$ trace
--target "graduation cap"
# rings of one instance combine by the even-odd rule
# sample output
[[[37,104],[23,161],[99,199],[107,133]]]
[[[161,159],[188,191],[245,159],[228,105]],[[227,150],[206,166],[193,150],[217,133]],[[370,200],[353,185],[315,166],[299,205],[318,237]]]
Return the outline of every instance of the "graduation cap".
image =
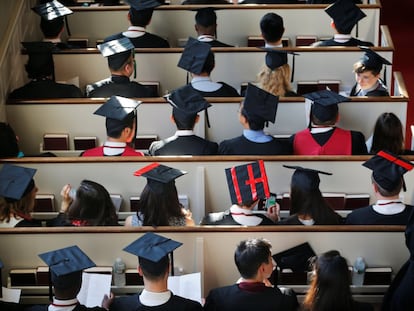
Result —
[[[232,204],[241,204],[251,202],[260,199],[268,198],[270,194],[267,176],[263,160],[258,160],[258,161],[225,169],[225,172],[228,186]]]
[[[247,117],[249,121],[257,122],[257,123],[269,121],[273,123],[275,122],[278,103],[279,97],[272,94],[250,83],[248,83],[244,100],[243,105],[243,112]]]
[[[342,102],[349,101],[349,99],[343,96],[329,90],[323,90],[319,91],[305,94],[302,96],[312,101],[311,113],[317,118],[321,121],[324,122],[331,120],[336,116],[338,112],[338,108],[337,104]]]
[[[174,184],[175,179],[187,173],[187,172],[177,169],[173,168],[157,163],[152,163],[134,172],[134,176],[142,176],[147,178],[147,184],[154,192],[158,193],[162,193],[167,185]]]
[[[197,12],[195,16],[195,18],[196,24],[200,25],[204,27],[208,27],[216,24],[217,22],[217,16],[215,10],[217,9],[210,7],[203,7],[205,8],[200,8],[196,10]]]
[[[108,66],[113,69],[116,70],[120,69],[122,65],[124,65],[133,52],[135,48],[131,41],[126,36],[121,38],[105,42],[96,46],[100,51],[102,55],[108,59]]]
[[[207,124],[209,128],[210,126],[208,118],[207,109],[212,105],[206,101],[191,85],[185,85],[169,94],[164,96],[166,100],[173,108],[173,113],[175,118],[181,118],[185,119],[197,115],[197,113],[201,111],[206,110],[206,114]]]
[[[161,5],[162,5],[162,3],[156,0],[125,0],[126,3],[133,9],[137,11],[140,11],[148,9],[152,9]]]
[[[291,180],[291,184],[297,185],[297,186],[306,191],[313,191],[319,189],[320,180],[319,175],[320,174],[328,175],[332,175],[332,173],[306,168],[301,167],[299,166],[295,166],[283,165],[283,167],[291,169],[296,169],[292,176]]]
[[[366,15],[353,1],[347,0],[337,0],[332,4],[325,9],[325,12],[333,19],[336,28],[340,33],[347,34],[351,33],[353,27],[357,24],[359,20],[363,19]]]
[[[372,174],[374,181],[384,189],[391,192],[395,190],[400,184],[402,179],[403,183],[403,188],[406,192],[405,182],[404,184],[403,176],[405,173],[413,169],[414,165],[412,162],[402,159],[402,158],[387,151],[382,150],[365,162],[362,165],[372,170],[373,172]]]
[[[294,272],[304,272],[309,270],[309,266],[310,260],[316,255],[314,251],[308,242],[306,242],[281,252],[277,253],[272,256],[275,261],[280,269],[290,269]]]
[[[33,189],[35,185],[33,177],[37,170],[30,168],[17,166],[9,164],[4,164],[0,172],[0,196],[4,197],[7,202],[11,203],[19,200],[22,198]]]
[[[211,51],[211,47],[208,43],[202,42],[194,38],[189,37],[180,59],[177,66],[195,74],[199,74],[202,72],[203,68],[208,56]]]
[[[367,67],[376,69],[379,71],[381,71],[383,63],[385,65],[391,65],[393,64],[371,49],[367,47],[359,46],[361,47],[359,48],[365,52],[363,56],[361,57],[360,62]]]
[[[55,288],[65,289],[65,288],[73,286],[80,279],[82,270],[95,266],[95,264],[78,246],[74,245],[66,248],[59,249],[37,255],[49,266],[50,285],[49,289],[50,300],[51,298],[51,282]]]
[[[52,42],[22,42],[23,47],[26,49],[28,56],[28,61],[25,68],[28,74],[29,78],[33,79],[37,78],[41,78],[49,76],[54,76],[54,64],[52,52],[55,47]]]
[[[288,54],[292,54],[293,55],[292,66],[292,72],[291,83],[293,80],[295,64],[295,55],[299,55],[299,54],[289,51],[275,49],[269,48],[264,48],[265,51],[267,51],[265,58],[265,62],[267,67],[272,71],[288,63]]]
[[[32,10],[43,18],[49,21],[72,14],[74,12],[56,0],[55,0],[44,3],[42,3],[32,8]]]

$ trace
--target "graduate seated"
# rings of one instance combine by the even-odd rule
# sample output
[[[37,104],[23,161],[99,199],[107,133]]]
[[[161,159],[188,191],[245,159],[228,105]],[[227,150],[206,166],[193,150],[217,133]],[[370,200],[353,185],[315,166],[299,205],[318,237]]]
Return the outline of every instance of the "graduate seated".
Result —
[[[335,125],[339,120],[339,115],[338,104],[348,100],[347,98],[329,90],[315,92],[302,95],[312,101],[310,112],[310,123],[308,128],[298,132],[290,137],[293,148],[294,155],[362,155],[367,154],[367,150],[364,136],[361,132],[342,129]]]
[[[137,311],[144,310],[185,310],[192,311],[203,310],[201,303],[175,295],[168,288],[167,280],[171,270],[173,269],[173,262],[170,258],[169,254],[173,252],[176,248],[180,247],[182,243],[164,237],[151,232],[150,231],[124,248],[125,251],[138,257],[138,272],[143,278],[144,284],[144,288],[141,293],[133,295],[115,298],[110,305],[109,311],[128,311],[133,310]]]
[[[58,98],[76,98],[83,97],[81,90],[74,85],[55,82],[54,71],[54,64],[52,52],[54,48],[54,44],[50,42],[22,42],[29,56],[28,61],[25,67],[28,77],[31,81],[10,93],[9,99],[35,99]]]
[[[219,149],[218,153],[224,155],[278,155],[291,154],[291,147],[285,142],[277,139],[269,135],[265,134],[264,129],[266,122],[275,122],[278,102],[278,97],[271,94],[249,83],[246,92],[244,100],[240,107],[238,114],[239,120],[243,128],[243,134],[235,138],[222,141],[219,145]]]
[[[365,52],[359,61],[354,64],[353,70],[355,74],[356,84],[351,88],[350,96],[389,96],[389,93],[384,81],[380,77],[381,72],[384,65],[391,65],[391,63],[387,60],[374,51],[368,48],[361,47]]]
[[[270,225],[275,225],[279,218],[279,207],[277,203],[271,206],[267,206],[266,211],[257,211],[257,207],[259,200],[263,200],[270,197],[269,186],[263,160],[226,169],[225,171],[232,204],[229,210],[223,212],[211,213],[204,217],[200,225],[240,225],[247,226]],[[248,173],[251,170],[255,176],[254,181],[249,180]],[[255,191],[252,191],[252,181],[255,186]]]
[[[118,96],[112,96],[108,101],[97,109],[94,114],[106,117],[106,123],[107,141],[101,146],[84,151],[81,155],[85,157],[94,156],[143,156],[144,154],[130,147],[135,139],[137,123],[136,109],[141,102],[134,100]]]
[[[261,34],[265,42],[265,48],[273,48],[277,47],[279,48],[283,47],[282,41],[282,37],[285,31],[283,19],[281,16],[273,12],[269,12],[262,17],[260,21],[260,26]]]
[[[358,7],[352,1],[348,0],[338,0],[326,8],[325,11],[332,19],[331,23],[331,27],[335,32],[334,37],[330,39],[322,41],[317,41],[311,45],[315,47],[320,46],[373,46],[374,44],[370,42],[360,40],[356,38],[352,37],[351,33],[356,24],[367,15]]]
[[[190,83],[191,87],[205,97],[240,97],[239,93],[230,85],[224,82],[213,82],[210,76],[215,66],[215,57],[209,44],[201,42],[191,37],[188,40],[185,48],[178,63],[178,67],[185,69],[191,74],[191,81]]]
[[[106,37],[104,41],[109,41],[126,37],[130,39],[135,48],[169,48],[170,46],[167,40],[157,35],[147,32],[146,28],[150,23],[154,9],[163,4],[159,1],[155,0],[130,0],[126,1],[130,6],[128,18],[130,25],[126,31]]]
[[[204,310],[225,311],[230,311],[237,310],[242,311],[259,310],[263,311],[278,310],[290,311],[297,310],[299,306],[297,299],[294,295],[290,295],[283,294],[279,288],[271,284],[268,279],[271,275],[275,267],[271,254],[271,245],[266,239],[249,239],[240,242],[235,251],[234,260],[241,277],[237,283],[235,284],[213,289],[209,292],[204,306]]]
[[[198,113],[204,110],[206,111],[206,118],[208,118],[207,113],[207,108],[211,106],[202,96],[189,85],[187,85],[174,91],[165,97],[167,101],[173,108],[172,110],[171,121],[174,122],[177,128],[175,135],[160,141],[156,141],[151,144],[148,151],[152,155],[213,155],[217,154],[218,144],[207,140],[196,135],[193,130],[195,125],[199,121],[199,117]]]
[[[371,225],[406,225],[414,206],[402,203],[399,196],[402,188],[406,192],[406,187],[403,178],[404,174],[413,169],[414,164],[384,150],[379,152],[374,156],[362,165],[373,171],[371,179],[374,192],[377,200],[375,204],[353,210],[347,217],[346,224]]]
[[[97,46],[103,56],[107,58],[108,65],[111,75],[110,77],[86,86],[86,97],[109,97],[114,95],[132,98],[149,97],[157,97],[154,91],[135,81],[130,81],[130,77],[135,71],[134,46],[128,38],[124,37],[106,42]]]

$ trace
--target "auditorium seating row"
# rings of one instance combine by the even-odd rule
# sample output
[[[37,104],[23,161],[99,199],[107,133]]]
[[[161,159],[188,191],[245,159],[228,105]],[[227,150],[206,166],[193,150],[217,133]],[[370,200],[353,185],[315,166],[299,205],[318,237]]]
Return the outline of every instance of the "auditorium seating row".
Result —
[[[324,11],[327,5],[247,5],[220,5],[217,11],[218,39],[232,45],[241,47],[247,45],[247,35],[260,35],[259,21],[263,15],[269,12],[274,12],[283,17],[285,28],[284,36],[290,38],[293,43],[296,35],[315,35],[319,37],[331,37],[333,32],[330,26],[330,18]],[[127,18],[128,6],[117,6],[113,7],[73,7],[74,14],[70,15],[68,19],[72,36],[77,38],[81,37],[89,39],[89,46],[95,46],[96,41],[103,39],[112,34],[126,30],[129,25]],[[181,39],[185,39],[189,36],[197,36],[194,27],[195,9],[203,7],[203,5],[164,5],[155,9],[151,22],[147,29],[148,31],[159,35],[168,39],[172,47],[176,47]],[[359,5],[367,16],[359,22],[353,31],[353,35],[379,46],[380,6],[379,1],[372,1],[372,4]]]
[[[9,102],[6,106],[7,119],[20,138],[19,145],[23,152],[27,154],[35,154],[39,153],[43,135],[47,133],[68,133],[70,137],[70,148],[72,152],[56,153],[60,155],[79,155],[79,151],[73,152],[73,137],[78,136],[97,136],[100,145],[106,140],[105,119],[92,113],[100,106],[106,99],[57,99],[55,100],[44,100]],[[367,139],[372,133],[373,127],[378,116],[384,112],[394,112],[400,119],[402,124],[406,124],[406,118],[408,97],[401,75],[397,72],[394,79],[396,83],[394,87],[395,92],[399,96],[367,98],[353,97],[351,101],[339,105],[340,117],[339,126],[346,128],[361,131]],[[242,98],[207,98],[212,105],[208,111],[211,128],[206,127],[204,113],[200,113],[201,119],[194,129],[197,135],[217,142],[241,135],[242,128],[238,120],[237,112]],[[160,140],[169,137],[175,132],[176,128],[169,118],[171,114],[171,106],[162,98],[153,98],[149,99],[142,99],[143,103],[138,108],[138,135],[156,135]],[[275,124],[270,123],[266,131],[273,135],[290,135],[302,129],[307,127],[307,105],[303,97],[280,98]]]

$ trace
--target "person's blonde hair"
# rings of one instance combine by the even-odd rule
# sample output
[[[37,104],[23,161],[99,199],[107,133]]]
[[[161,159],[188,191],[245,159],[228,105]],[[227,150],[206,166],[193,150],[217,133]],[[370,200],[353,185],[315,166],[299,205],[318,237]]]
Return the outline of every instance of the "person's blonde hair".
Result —
[[[258,84],[259,87],[276,96],[285,96],[286,92],[293,90],[290,83],[290,78],[291,72],[289,64],[285,64],[273,70],[264,65],[261,69],[257,76]]]

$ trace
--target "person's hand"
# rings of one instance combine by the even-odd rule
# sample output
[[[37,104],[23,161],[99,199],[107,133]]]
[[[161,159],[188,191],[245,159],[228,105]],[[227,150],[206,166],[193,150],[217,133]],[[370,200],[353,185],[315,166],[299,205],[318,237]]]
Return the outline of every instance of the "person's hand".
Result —
[[[61,206],[60,211],[62,213],[66,213],[69,207],[73,200],[70,196],[71,185],[69,184],[67,184],[63,186],[63,187],[60,194],[62,198]]]
[[[111,292],[109,297],[105,294],[102,301],[101,305],[103,309],[109,310],[110,306],[112,303],[115,297],[113,293]]]
[[[280,220],[280,215],[279,217],[280,211],[280,206],[277,202],[276,204],[269,207],[266,213],[266,216],[271,219],[275,223]]]

